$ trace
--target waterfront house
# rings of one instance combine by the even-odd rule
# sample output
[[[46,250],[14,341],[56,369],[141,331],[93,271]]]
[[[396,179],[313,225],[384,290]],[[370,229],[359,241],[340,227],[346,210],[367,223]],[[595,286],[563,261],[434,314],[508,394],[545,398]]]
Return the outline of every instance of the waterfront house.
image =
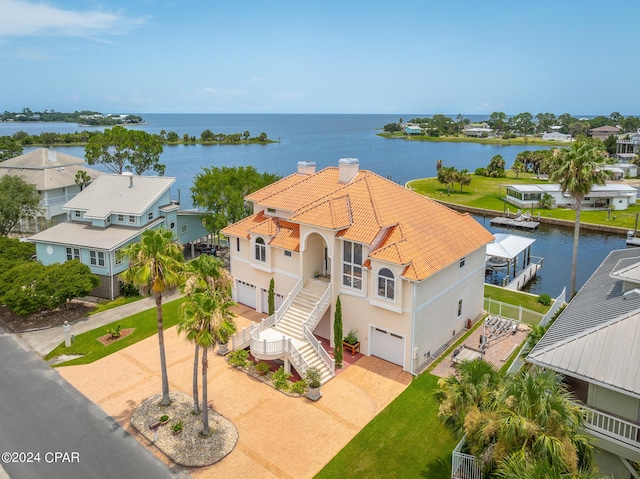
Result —
[[[605,140],[611,136],[616,135],[620,132],[620,128],[613,126],[604,125],[600,127],[594,128],[589,130],[589,134],[593,137],[601,140]]]
[[[40,198],[40,213],[35,217],[27,217],[20,219],[20,232],[36,232],[46,228],[50,225],[66,221],[68,213],[63,209],[63,205],[81,191],[81,187],[75,182],[75,177],[78,171],[84,171],[93,180],[103,173],[87,167],[84,159],[58,152],[52,149],[40,148],[0,163],[0,176],[10,175],[22,177],[25,181],[35,186]]]
[[[519,185],[507,185],[505,200],[519,208],[528,208],[539,207],[539,202],[545,193],[551,195],[554,206],[571,208],[574,204],[574,199],[567,193],[563,193],[559,184],[523,184]],[[631,186],[620,183],[608,183],[603,186],[595,185],[583,200],[582,207],[588,209],[600,209],[626,210],[628,206],[636,204],[638,190]]]
[[[597,451],[596,458],[602,472],[621,478],[637,477],[631,465],[640,461],[640,352],[640,250],[632,248],[611,252],[576,295],[527,357],[526,361],[540,367],[551,369],[563,375],[578,404],[585,412],[588,432],[593,436]]]
[[[485,121],[481,123],[472,123],[464,126],[464,130],[465,136],[470,137],[484,137],[491,136],[494,131]]]
[[[302,374],[308,366],[318,365],[325,381],[333,375],[332,359],[317,338],[325,338],[333,346],[342,347],[342,338],[333,338],[333,323],[337,296],[341,299],[344,335],[351,330],[357,331],[360,352],[387,360],[414,374],[446,347],[482,310],[486,245],[493,239],[492,235],[469,215],[456,212],[369,171],[360,170],[358,159],[339,160],[339,165],[316,172],[314,162],[298,162],[298,172],[245,197],[253,204],[254,214],[222,230],[230,239],[230,264],[234,282],[234,299],[262,312],[268,312],[267,298],[270,281],[274,278],[277,313],[261,324],[234,337],[234,349],[250,346],[253,356],[264,359],[284,359],[286,368],[294,367]]]
[[[413,124],[407,124],[404,129],[405,134],[410,136],[423,135],[423,131],[420,127],[419,125]]]
[[[185,245],[206,236],[208,232],[203,224],[201,213],[193,210],[180,210],[177,202],[171,199],[171,186],[175,181],[175,177],[135,176],[129,172],[121,175],[104,173],[62,207],[70,215],[68,220],[34,235],[28,239],[36,245],[37,259],[46,265],[77,259],[89,266],[92,272],[100,277],[101,283],[91,294],[95,296],[112,299],[120,295],[118,274],[128,267],[127,261],[119,261],[116,254],[122,247],[138,241],[142,233],[149,229],[162,227],[174,232],[177,239]]]
[[[542,135],[542,140],[549,141],[556,141],[567,142],[572,141],[572,136],[569,134],[564,134],[557,131],[554,131],[550,132],[544,132]]]

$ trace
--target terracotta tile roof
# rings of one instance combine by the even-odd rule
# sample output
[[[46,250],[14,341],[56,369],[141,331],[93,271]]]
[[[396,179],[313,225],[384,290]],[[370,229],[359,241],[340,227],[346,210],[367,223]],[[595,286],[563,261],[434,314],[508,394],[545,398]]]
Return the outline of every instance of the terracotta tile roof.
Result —
[[[339,168],[327,168],[313,175],[292,175],[248,196],[248,200],[255,201],[258,207],[275,208],[293,212],[289,220],[293,225],[306,224],[339,231],[335,235],[350,241],[362,243],[370,246],[369,258],[406,266],[403,276],[411,280],[422,280],[490,242],[494,237],[469,215],[458,213],[430,199],[406,189],[369,171],[362,170],[348,183],[339,183]],[[299,251],[299,230],[290,235],[284,221],[262,224],[269,219],[259,213],[224,229],[225,234],[247,237],[249,232],[265,231],[265,235],[272,236],[274,225],[277,234],[271,244],[292,249],[287,241],[296,242]]]
[[[271,237],[270,245],[298,252],[300,249],[300,242],[299,225],[278,218],[265,216],[263,210],[223,229],[222,232],[227,235],[249,238],[250,234],[254,234]]]
[[[287,221],[279,220],[278,230],[276,235],[270,243],[270,245],[281,248],[298,252],[300,251],[300,228],[298,224],[292,223]]]

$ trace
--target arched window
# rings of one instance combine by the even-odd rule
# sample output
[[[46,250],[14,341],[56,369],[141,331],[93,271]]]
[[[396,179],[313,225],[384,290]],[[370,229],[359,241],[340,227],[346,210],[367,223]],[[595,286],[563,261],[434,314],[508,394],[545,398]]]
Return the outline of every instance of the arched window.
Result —
[[[266,246],[263,238],[257,238],[255,242],[255,258],[257,261],[266,262]]]
[[[395,296],[395,280],[394,275],[392,271],[386,268],[382,268],[378,274],[378,295],[385,298],[390,300],[394,300]]]

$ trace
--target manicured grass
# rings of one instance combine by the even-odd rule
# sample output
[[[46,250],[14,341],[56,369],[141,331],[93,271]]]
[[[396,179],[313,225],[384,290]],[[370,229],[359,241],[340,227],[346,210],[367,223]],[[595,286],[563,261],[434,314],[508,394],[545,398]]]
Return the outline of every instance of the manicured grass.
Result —
[[[459,184],[455,184],[451,194],[447,195],[446,187],[438,182],[436,178],[414,179],[407,185],[418,193],[441,201],[488,210],[502,212],[508,209],[514,214],[519,208],[502,200],[506,193],[506,185],[515,184],[523,184],[548,183],[547,181],[534,179],[531,174],[520,173],[517,180],[515,174],[508,169],[506,178],[490,178],[471,174],[471,184],[464,187],[461,193]],[[581,210],[581,224],[588,223],[634,230],[636,220],[636,215],[640,214],[640,203],[629,207],[623,211],[612,211],[610,216],[606,210]],[[575,221],[575,210],[567,208],[557,208],[553,209],[533,208],[528,210],[535,217],[539,216],[571,221]]]
[[[437,417],[438,403],[434,397],[433,391],[437,388],[438,377],[425,373],[412,381],[406,390],[401,394],[354,437],[315,477],[320,478],[401,478],[414,477],[443,478],[450,477],[451,465],[451,453],[458,441],[442,426]]]
[[[82,354],[83,356],[54,366],[63,366],[85,364],[91,363],[157,333],[157,317],[155,307],[150,309],[76,336],[74,341],[70,347],[66,348],[63,342],[46,356],[44,360],[49,360],[60,355]],[[178,307],[186,298],[180,298],[163,305],[163,321],[165,330],[178,323]],[[123,329],[136,328],[131,334],[108,345],[103,345],[97,338],[109,334],[107,330],[118,325]]]
[[[141,296],[136,296],[126,297],[122,296],[114,300],[102,303],[98,303],[97,308],[88,314],[91,315],[106,311],[117,307],[137,301],[144,298]]]
[[[516,306],[522,306],[522,307],[545,315],[550,308],[550,306],[545,306],[537,301],[537,296],[515,291],[509,290],[491,285],[485,284],[484,293],[484,297],[510,304]]]

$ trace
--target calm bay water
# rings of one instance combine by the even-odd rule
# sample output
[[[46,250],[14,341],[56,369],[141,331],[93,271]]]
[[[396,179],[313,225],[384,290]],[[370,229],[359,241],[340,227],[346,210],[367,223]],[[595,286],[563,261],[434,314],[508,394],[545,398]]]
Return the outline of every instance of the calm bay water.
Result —
[[[190,189],[194,178],[204,167],[253,165],[261,172],[270,172],[285,176],[295,172],[297,162],[303,160],[315,161],[318,169],[337,165],[340,158],[351,157],[359,159],[361,168],[370,170],[401,184],[415,178],[436,176],[436,160],[441,159],[444,165],[472,171],[488,164],[493,155],[502,154],[509,168],[520,151],[545,148],[543,147],[483,145],[472,143],[438,143],[384,139],[375,135],[385,124],[424,115],[296,115],[260,114],[142,114],[148,124],[136,127],[150,133],[158,133],[162,130],[197,136],[206,129],[227,134],[249,131],[253,137],[265,132],[269,138],[279,142],[265,145],[187,145],[165,146],[160,161],[166,165],[166,175],[176,177],[176,187],[180,192],[182,205],[187,208],[192,206]],[[499,229],[491,227],[487,218],[485,225],[491,231],[533,236],[537,240],[532,249],[532,255],[545,258],[541,273],[529,289],[533,293],[547,293],[555,297],[570,281],[572,229],[542,227],[535,233]],[[625,248],[624,237],[582,233],[579,256],[578,285],[582,285],[611,249]],[[64,133],[91,128],[65,123],[24,123],[0,122],[0,135],[10,135],[20,130],[33,134],[49,131]],[[84,147],[57,147],[60,151],[80,157],[84,156]],[[481,120],[487,117],[466,116],[473,120]]]

